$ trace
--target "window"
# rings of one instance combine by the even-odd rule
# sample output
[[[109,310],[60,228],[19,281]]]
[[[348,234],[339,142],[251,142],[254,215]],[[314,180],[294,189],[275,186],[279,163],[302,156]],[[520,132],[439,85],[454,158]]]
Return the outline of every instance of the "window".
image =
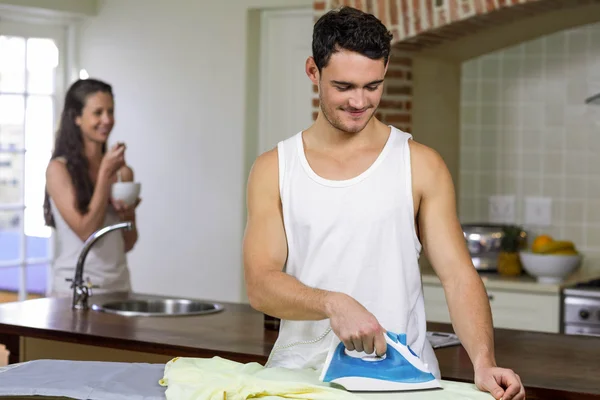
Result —
[[[45,226],[43,215],[43,205],[45,189],[45,170],[51,155],[60,103],[64,86],[64,41],[66,34],[66,27],[0,21],[0,291],[18,291],[20,300],[26,299],[28,293],[45,294],[49,266],[52,256],[52,241],[50,228]]]

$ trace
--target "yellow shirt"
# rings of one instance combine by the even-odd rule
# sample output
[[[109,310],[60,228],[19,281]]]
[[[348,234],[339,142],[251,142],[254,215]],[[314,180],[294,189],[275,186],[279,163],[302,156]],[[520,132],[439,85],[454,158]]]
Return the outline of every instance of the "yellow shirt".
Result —
[[[364,400],[378,399],[383,400],[401,399],[416,400],[492,400],[492,396],[479,390],[472,384],[445,381],[441,381],[443,389],[405,392],[351,393],[327,383],[319,382],[317,371],[310,369],[265,368],[258,363],[243,364],[218,357],[208,358],[178,358],[171,359],[165,366],[164,376],[158,383],[167,387],[165,394],[167,400],[241,400],[257,398],[267,399]]]

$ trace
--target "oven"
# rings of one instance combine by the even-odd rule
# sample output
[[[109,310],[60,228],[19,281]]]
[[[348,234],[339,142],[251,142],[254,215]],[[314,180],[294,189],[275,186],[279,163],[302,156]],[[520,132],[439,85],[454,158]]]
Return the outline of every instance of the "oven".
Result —
[[[562,326],[562,333],[572,335],[600,336],[600,279],[582,283],[563,289]]]

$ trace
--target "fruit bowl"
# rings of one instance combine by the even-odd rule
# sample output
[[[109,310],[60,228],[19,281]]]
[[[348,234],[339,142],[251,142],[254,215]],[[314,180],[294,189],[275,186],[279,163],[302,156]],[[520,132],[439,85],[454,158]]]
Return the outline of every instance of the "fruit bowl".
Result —
[[[521,251],[519,254],[523,269],[530,275],[537,278],[537,281],[541,283],[560,283],[581,264],[582,258],[582,254],[540,254],[529,251]]]

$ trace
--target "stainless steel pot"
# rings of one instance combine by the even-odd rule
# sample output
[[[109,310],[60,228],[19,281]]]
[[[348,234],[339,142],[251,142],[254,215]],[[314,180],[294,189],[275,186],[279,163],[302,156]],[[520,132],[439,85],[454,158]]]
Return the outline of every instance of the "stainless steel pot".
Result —
[[[492,271],[497,271],[498,256],[501,250],[501,243],[504,236],[504,228],[508,225],[485,223],[462,224],[463,232],[472,261],[477,270]],[[527,234],[523,229],[520,234],[522,246],[526,246]]]

